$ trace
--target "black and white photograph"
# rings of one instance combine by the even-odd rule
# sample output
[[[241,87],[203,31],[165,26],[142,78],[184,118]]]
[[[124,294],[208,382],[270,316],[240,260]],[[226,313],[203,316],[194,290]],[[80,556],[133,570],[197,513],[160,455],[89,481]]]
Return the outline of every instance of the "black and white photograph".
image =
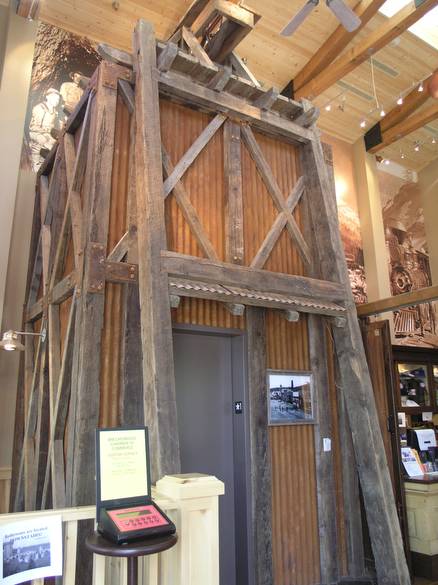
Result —
[[[312,389],[311,378],[311,374],[306,372],[294,372],[268,371],[268,421],[270,425],[276,425],[313,422]]]
[[[12,585],[34,579],[60,575],[62,571],[62,539],[61,516],[54,517],[41,518],[27,522],[21,522],[0,526],[0,533],[1,546],[0,550],[1,558],[1,584]]]

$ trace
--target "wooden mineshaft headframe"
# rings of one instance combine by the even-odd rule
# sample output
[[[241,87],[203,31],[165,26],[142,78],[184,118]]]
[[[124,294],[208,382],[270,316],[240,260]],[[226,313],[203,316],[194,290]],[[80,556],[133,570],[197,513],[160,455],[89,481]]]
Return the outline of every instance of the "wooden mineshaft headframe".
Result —
[[[257,585],[272,584],[270,467],[267,428],[265,309],[275,309],[291,322],[308,313],[310,358],[315,381],[317,421],[315,431],[321,584],[338,582],[334,475],[332,453],[322,451],[322,438],[330,435],[331,422],[326,410],[328,381],[325,329],[332,328],[339,369],[339,381],[347,414],[380,583],[399,585],[410,583],[372,390],[338,228],[334,183],[314,124],[317,112],[309,103],[290,100],[271,90],[263,91],[234,55],[225,66],[214,65],[199,43],[192,55],[172,43],[156,42],[151,25],[140,20],[135,31],[133,55],[102,46],[100,51],[107,59],[99,67],[59,141],[39,173],[25,323],[32,330],[36,324],[48,334],[35,345],[27,340],[23,366],[17,410],[12,498],[14,510],[89,504],[94,498],[94,431],[99,422],[102,333],[107,283],[115,283],[122,290],[123,344],[120,358],[124,364],[121,387],[122,423],[146,422],[150,430],[153,480],[180,469],[172,340],[171,310],[183,296],[210,299],[224,303],[233,315],[245,311],[249,367],[252,528]],[[223,131],[225,176],[227,195],[225,262],[220,259],[181,179],[215,134]],[[244,265],[241,147],[244,143],[279,214],[250,264]],[[159,96],[213,115],[208,125],[175,166],[161,141]],[[126,232],[109,250],[108,235],[113,216],[111,197],[112,170],[118,155],[115,146],[115,114],[121,97],[131,115],[127,122],[131,138],[128,184],[121,187],[127,194]],[[302,176],[285,199],[255,135],[255,131],[298,146]],[[169,250],[166,243],[165,199],[172,193],[204,257],[188,256]],[[289,234],[308,276],[272,272],[263,268],[284,229]],[[300,200],[306,212],[302,232],[293,213]],[[61,328],[60,306],[70,298],[67,325]],[[196,39],[184,33],[195,48]]]

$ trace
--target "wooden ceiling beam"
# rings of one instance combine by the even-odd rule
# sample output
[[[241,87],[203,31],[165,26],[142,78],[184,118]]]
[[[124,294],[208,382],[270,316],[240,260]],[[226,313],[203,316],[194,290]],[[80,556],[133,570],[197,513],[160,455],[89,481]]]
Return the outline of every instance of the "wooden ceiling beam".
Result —
[[[369,33],[364,39],[347,51],[333,63],[295,92],[295,100],[304,97],[312,100],[340,80],[405,31],[438,4],[438,0],[424,0],[417,8],[413,0],[408,5],[377,28]]]
[[[404,97],[402,105],[398,105],[391,110],[380,122],[382,132],[384,132],[401,122],[406,118],[413,113],[427,101],[430,96],[429,95],[428,86],[433,74],[432,73],[423,83],[424,90],[420,93],[417,86],[408,94]]]
[[[408,94],[404,98],[403,103],[394,107],[389,113],[366,132],[364,136],[365,144],[367,151],[373,153],[378,152],[383,146],[383,135],[387,133],[390,129],[404,121],[423,105],[425,104],[429,97],[428,86],[433,73],[423,82],[424,92],[419,92],[417,86]]]
[[[293,93],[298,90],[332,63],[342,52],[353,39],[365,26],[378,11],[386,0],[360,0],[355,6],[353,11],[361,18],[361,24],[359,28],[354,31],[349,32],[340,24],[292,81]]]
[[[431,286],[383,299],[367,303],[361,305],[357,305],[357,313],[359,317],[367,317],[419,304],[438,300],[438,286]]]
[[[388,131],[381,132],[381,139],[379,143],[367,149],[368,152],[373,153],[377,152],[410,134],[415,131],[423,127],[434,120],[438,119],[438,100],[433,100],[429,105],[420,111],[413,114],[387,130]]]

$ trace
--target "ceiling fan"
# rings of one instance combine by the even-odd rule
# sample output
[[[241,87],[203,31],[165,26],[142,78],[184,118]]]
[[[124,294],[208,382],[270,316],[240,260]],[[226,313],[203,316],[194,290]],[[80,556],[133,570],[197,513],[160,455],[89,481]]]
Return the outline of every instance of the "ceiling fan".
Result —
[[[326,0],[326,5],[335,15],[348,32],[352,32],[360,26],[361,20],[350,7],[347,6],[343,0]],[[308,0],[305,4],[285,27],[280,33],[284,36],[291,36],[315,7],[319,4],[319,0]]]

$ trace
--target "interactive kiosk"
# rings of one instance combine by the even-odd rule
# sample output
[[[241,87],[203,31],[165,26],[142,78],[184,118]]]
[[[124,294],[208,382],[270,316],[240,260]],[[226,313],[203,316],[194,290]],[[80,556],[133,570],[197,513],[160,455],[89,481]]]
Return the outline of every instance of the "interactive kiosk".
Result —
[[[148,435],[146,427],[96,429],[96,506],[97,532],[86,538],[86,547],[94,553],[109,556],[128,557],[128,585],[137,585],[138,579],[137,557],[161,552],[173,546],[177,541],[174,524],[160,508],[152,501],[151,495]]]

